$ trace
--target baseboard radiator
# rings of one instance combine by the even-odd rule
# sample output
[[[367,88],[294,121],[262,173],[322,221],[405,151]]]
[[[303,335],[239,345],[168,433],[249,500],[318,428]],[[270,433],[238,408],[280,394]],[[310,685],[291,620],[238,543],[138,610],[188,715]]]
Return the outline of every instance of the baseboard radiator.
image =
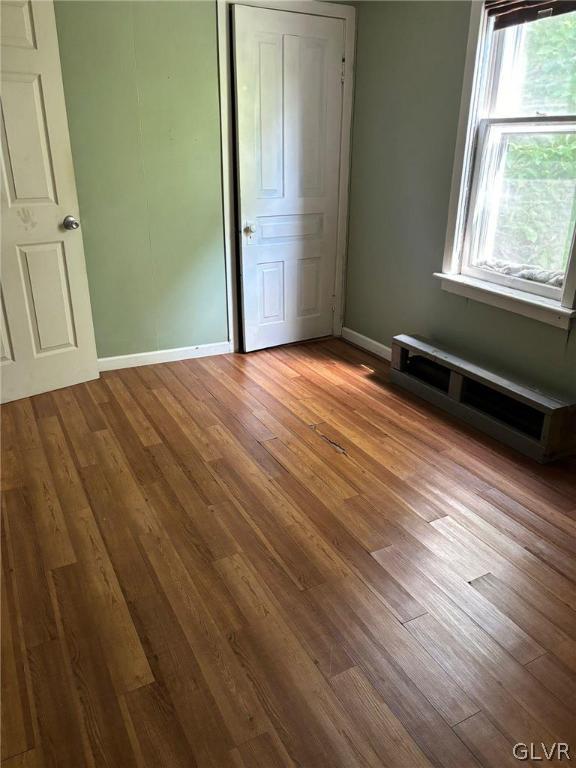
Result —
[[[564,399],[507,379],[471,363],[418,337],[400,335],[393,338],[390,380],[395,384],[419,396],[539,462],[545,462],[576,453],[576,401]]]

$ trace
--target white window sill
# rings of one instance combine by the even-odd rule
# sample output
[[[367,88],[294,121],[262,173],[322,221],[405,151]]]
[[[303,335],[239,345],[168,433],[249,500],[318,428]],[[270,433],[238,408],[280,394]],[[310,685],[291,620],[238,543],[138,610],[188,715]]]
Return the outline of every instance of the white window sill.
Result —
[[[440,278],[443,290],[522,315],[564,329],[569,329],[572,321],[576,316],[576,311],[561,306],[557,300],[538,296],[460,274],[434,273],[434,277]]]

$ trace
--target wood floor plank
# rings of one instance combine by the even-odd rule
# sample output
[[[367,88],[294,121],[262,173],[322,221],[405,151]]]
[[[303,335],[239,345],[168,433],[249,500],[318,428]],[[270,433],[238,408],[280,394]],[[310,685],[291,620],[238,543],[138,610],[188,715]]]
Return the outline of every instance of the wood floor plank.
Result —
[[[0,458],[0,483],[3,490],[11,490],[21,488],[24,483],[24,476],[21,457],[18,449],[7,448],[5,443],[2,440]]]
[[[187,572],[193,575],[195,587],[199,594],[200,599],[210,605],[210,612],[213,619],[223,632],[233,632],[242,622],[241,612],[227,590],[218,573],[212,564],[210,552],[198,534],[197,530],[190,522],[186,512],[165,486],[159,485],[149,489],[149,501],[164,523],[167,544],[173,547]]]
[[[389,364],[335,338],[240,355],[234,354],[105,372],[100,379],[2,406],[0,488],[2,492],[2,768],[356,768],[499,768],[512,765],[511,746],[516,742],[574,741],[576,705],[576,461],[540,466],[389,384]]]
[[[454,727],[456,732],[486,768],[517,768],[518,761],[513,754],[513,740],[504,736],[493,722],[489,720],[483,712],[479,712]]]
[[[378,496],[370,495],[366,497],[366,502],[370,505],[387,520],[398,526],[408,534],[407,541],[411,542],[413,549],[418,543],[425,555],[427,549],[441,561],[449,562],[451,568],[467,581],[471,580],[488,572],[489,568],[484,561],[476,556],[473,549],[465,549],[453,543],[450,537],[445,536],[437,531],[436,521],[443,518],[435,518],[429,521],[432,525],[426,524],[414,510],[412,503],[408,504],[400,499],[395,494],[385,493]]]
[[[201,371],[201,381],[212,395],[218,407],[211,401],[209,405],[210,410],[218,414],[220,421],[229,424],[229,420],[226,416],[226,412],[233,416],[256,440],[265,440],[273,438],[274,434],[261,422],[255,414],[255,401],[251,393],[240,388],[210,361],[202,360],[199,364]]]
[[[343,639],[331,621],[318,609],[307,590],[300,590],[285,571],[274,552],[242,516],[232,504],[226,504],[218,508],[229,529],[261,579],[273,594],[278,608],[312,658],[315,664],[327,678],[354,665],[344,647]]]
[[[326,540],[330,540],[339,553],[341,558],[348,562],[353,572],[358,575],[377,592],[385,603],[399,620],[404,621],[422,614],[424,610],[416,598],[404,589],[382,569],[375,566],[374,559],[360,546],[356,540],[330,511],[307,488],[292,477],[278,479],[279,484],[301,508],[305,509],[309,517]]]
[[[398,477],[404,479],[417,472],[420,463],[417,457],[407,451],[403,451],[401,446],[383,433],[377,436],[367,436],[358,418],[329,407],[318,399],[310,401],[314,410],[322,417],[322,421],[329,425],[331,430],[337,433],[335,441],[346,446],[347,453],[361,463],[365,463],[373,466],[380,465]]]
[[[236,768],[291,768],[295,765],[284,750],[279,751],[276,744],[269,734],[263,734],[240,745],[233,752],[237,755]]]
[[[497,678],[487,673],[474,651],[443,626],[429,613],[406,624],[407,628],[456,681],[466,691],[477,700],[483,711],[488,714],[494,722],[499,723],[504,732],[516,742],[554,741],[554,735],[541,723],[502,686]]]
[[[117,697],[117,692],[111,674],[111,668],[118,676],[118,668],[124,664],[127,671],[134,669],[130,646],[125,650],[119,645],[113,650],[120,655],[117,663],[101,644],[98,629],[102,615],[95,616],[88,592],[89,588],[83,581],[82,566],[75,564],[59,569],[53,575],[62,626],[63,639],[67,646],[83,719],[91,750],[96,765],[133,768],[137,765],[123,721]],[[149,675],[145,682],[150,682],[153,676]],[[126,680],[126,672],[122,669],[122,675]]]
[[[435,475],[431,485],[429,480],[419,478],[417,482],[427,488],[430,493],[440,498],[447,504],[451,514],[468,526],[479,532],[482,537],[506,556],[516,554],[517,560],[521,547],[526,551],[525,566],[530,572],[537,573],[544,583],[556,583],[558,588],[570,596],[570,584],[562,586],[561,574],[574,582],[576,578],[576,559],[559,547],[549,542],[541,536],[535,537],[531,531],[512,517],[502,513],[502,509],[496,507],[483,498],[463,488],[440,487],[441,478]],[[543,567],[542,561],[551,568]],[[573,593],[570,598],[575,599]]]
[[[542,684],[556,695],[560,701],[567,702],[576,702],[576,673],[571,669],[564,665],[552,654],[547,653],[526,665],[526,667]]]
[[[44,762],[40,749],[32,749],[2,761],[2,768],[43,768]]]
[[[3,555],[9,558],[10,566],[13,571],[18,605],[21,614],[26,647],[30,648],[56,638],[57,634],[54,614],[48,584],[48,573],[41,553],[39,537],[32,514],[23,495],[18,491],[7,491],[2,494],[7,545]]]
[[[265,392],[284,404],[305,423],[310,424],[317,423],[322,420],[313,410],[309,408],[306,401],[295,396],[289,384],[290,380],[285,381],[286,387],[273,381],[256,369],[247,367],[247,361],[237,356],[229,360],[230,364],[239,371],[241,376],[240,381],[244,380],[244,386],[259,400],[262,392]],[[311,393],[306,392],[307,397]]]
[[[307,486],[314,491],[319,498],[338,504],[357,495],[357,489],[347,483],[329,466],[323,460],[318,460],[306,446],[299,446],[297,442],[291,438],[283,439],[277,437],[264,442],[264,446],[287,471],[297,477],[305,477]]]
[[[197,768],[197,763],[192,748],[180,723],[175,714],[172,702],[166,689],[158,683],[154,683],[125,694],[125,698],[134,731],[138,739],[146,768]]]
[[[332,476],[335,475],[345,481],[344,498],[350,494],[351,486],[356,492],[367,489],[376,490],[375,478],[362,467],[351,459],[343,448],[337,445],[322,433],[322,425],[311,423],[302,419],[299,410],[295,411],[283,401],[278,400],[260,386],[255,392],[256,404],[253,411],[260,421],[288,445],[306,447],[306,457],[314,456],[316,466],[319,458],[332,472]]]
[[[66,431],[74,450],[75,458],[79,466],[84,467],[94,464],[96,460],[91,430],[81,409],[76,399],[74,387],[58,390],[52,393],[58,408],[59,414],[65,427]]]
[[[259,581],[258,575],[244,556],[240,552],[216,561],[215,566],[232,594],[235,601],[248,621],[253,623],[266,618],[275,612],[275,608],[268,590]]]
[[[153,682],[153,676],[137,634],[123,593],[91,509],[87,508],[75,513],[71,518],[78,555],[78,562],[72,570],[79,585],[83,585],[86,607],[83,616],[85,620],[91,617],[94,622],[94,631],[98,632],[116,689],[119,694]],[[58,569],[57,574],[64,569]]]
[[[175,456],[183,468],[194,480],[198,486],[206,502],[210,504],[225,500],[225,496],[200,454],[193,444],[182,430],[177,421],[164,407],[158,398],[150,392],[141,390],[139,404],[161,436],[165,444]]]
[[[354,667],[335,676],[332,680],[332,684],[340,699],[354,715],[355,720],[384,764],[392,768],[396,766],[404,768],[429,768],[432,764],[411,737],[400,721],[394,714],[360,668]]]
[[[563,706],[541,686],[535,686],[525,668],[514,659],[486,632],[471,620],[467,619],[455,605],[430,589],[426,579],[418,575],[409,560],[393,547],[379,553],[379,561],[407,586],[411,585],[420,592],[425,592],[426,596],[423,600],[428,606],[436,619],[452,633],[457,634],[461,640],[465,639],[480,661],[523,706],[552,733],[562,740],[562,733],[571,733],[574,720],[568,708]]]
[[[26,482],[23,491],[29,509],[34,518],[34,522],[38,531],[40,547],[43,553],[44,560],[48,569],[60,567],[75,562],[76,558],[63,513],[59,497],[55,490],[54,481],[44,451],[40,448],[22,451],[23,467],[26,477]]]
[[[141,366],[136,369],[131,370],[129,369],[122,371],[122,374],[131,374],[134,379],[138,379],[144,384],[146,388],[152,390],[158,387],[162,386],[162,379],[160,378],[157,366],[151,365],[146,366]]]
[[[163,447],[153,448],[152,454],[162,476],[186,512],[209,551],[209,556],[213,560],[232,554],[237,550],[237,544],[229,533],[225,525],[221,523],[217,511],[217,507],[207,505],[195,485],[181,467]]]
[[[72,513],[88,506],[86,496],[75,464],[70,452],[62,426],[57,416],[49,416],[38,420],[38,425],[44,449],[61,507],[66,512]]]
[[[556,481],[549,482],[542,477],[543,468],[511,451],[511,456],[507,456],[505,452],[481,451],[479,456],[472,442],[467,452],[457,449],[448,451],[449,456],[457,463],[468,468],[474,473],[486,480],[494,487],[500,489],[507,495],[521,502],[525,498],[542,501],[565,512],[573,511],[576,498],[573,481],[570,477],[570,471],[561,472]],[[562,490],[557,489],[561,483]]]
[[[208,433],[197,424],[189,413],[171,393],[164,388],[159,388],[154,391],[155,396],[159,399],[167,411],[173,418],[177,420],[184,433],[193,445],[195,445],[203,460],[208,461],[220,458],[220,454],[214,444],[210,441]]]
[[[84,735],[80,718],[80,707],[75,690],[70,681],[64,657],[63,641],[55,639],[36,646],[29,651],[32,686],[37,715],[37,722],[43,756],[45,765],[57,768],[83,768],[94,764],[90,749],[85,747]]]
[[[403,669],[398,667],[361,626],[354,621],[350,611],[343,601],[336,601],[327,607],[327,596],[334,587],[327,585],[313,590],[318,606],[329,615],[333,615],[335,604],[341,617],[337,625],[344,637],[351,657],[367,676],[388,706],[433,765],[445,766],[477,766],[477,762],[456,736],[446,721],[407,675]]]
[[[106,426],[114,435],[127,458],[135,478],[141,483],[153,482],[159,475],[158,470],[130,421],[117,401],[111,396],[109,401],[99,405],[99,409],[105,420]],[[84,468],[82,472],[86,471],[90,468]]]
[[[74,392],[76,400],[84,417],[87,426],[90,431],[95,432],[106,428],[106,423],[100,408],[94,408],[94,403],[100,405],[108,401],[108,395],[101,396],[95,388],[90,389],[88,385],[92,383],[97,383],[98,379],[93,382],[87,382],[75,388]],[[46,414],[49,415],[57,415],[55,414]]]
[[[34,738],[32,728],[31,715],[25,678],[21,640],[17,624],[16,607],[7,558],[4,557],[1,602],[1,670],[0,674],[1,686],[1,700],[4,704],[4,712],[1,724],[0,759],[3,760],[29,750],[34,746]]]
[[[551,507],[545,507],[545,517],[507,496],[497,489],[492,488],[487,491],[480,493],[482,497],[487,499],[507,515],[552,543],[561,549],[565,549],[572,554],[576,554],[576,520],[562,514],[551,515]],[[533,543],[535,539],[533,535],[529,540]],[[542,507],[536,507],[542,512]],[[560,528],[555,524],[560,523]],[[552,516],[553,520],[548,519]]]
[[[484,575],[491,572],[510,588],[522,595],[523,600],[527,601],[571,637],[576,639],[576,611],[571,609],[549,589],[528,574],[515,563],[507,559],[477,536],[471,531],[449,516],[432,522],[434,528],[440,531],[457,545],[459,544],[469,551],[473,551],[484,565]]]
[[[175,713],[193,750],[196,763],[202,768],[232,768],[233,762],[230,752],[235,745],[205,680],[195,655],[164,593],[159,591],[138,598],[133,606],[133,616],[155,677],[170,696]]]
[[[40,448],[41,444],[35,417],[34,408],[30,399],[21,399],[2,407],[3,415],[6,411],[8,418],[7,438],[15,441],[18,447],[21,451],[32,450]],[[4,423],[2,427],[4,437]]]
[[[251,524],[258,527],[271,549],[275,552],[289,576],[300,589],[305,589],[315,584],[319,584],[336,573],[341,565],[330,553],[330,547],[325,545],[320,551],[314,550],[310,542],[298,525],[298,514],[286,500],[271,487],[247,481],[242,470],[236,471],[223,459],[211,465],[224,481],[228,489],[237,497],[250,520]]]
[[[158,375],[162,381],[164,386],[190,414],[199,426],[204,429],[218,423],[218,419],[210,409],[217,401],[213,396],[192,373],[186,365],[186,361],[180,361],[158,368]]]
[[[576,610],[576,594],[573,583],[570,579],[530,552],[514,539],[503,533],[460,504],[457,511],[449,508],[450,515],[477,537],[519,568],[523,570],[535,580],[539,582],[572,608]]]
[[[267,731],[267,719],[260,703],[234,656],[225,636],[212,617],[174,548],[165,540],[161,540],[143,536],[143,544],[148,558],[188,640],[194,651],[200,667],[224,720],[236,743],[240,743]]]
[[[394,619],[371,591],[355,579],[344,579],[335,587],[315,591],[322,594],[325,605],[330,607],[339,620],[337,625],[342,633],[346,633],[345,624],[351,623],[359,627],[379,651],[380,655],[385,657],[406,675],[431,703],[450,725],[457,723],[478,711],[478,707],[454,682],[413,639],[409,632]]]
[[[107,552],[122,587],[122,591],[128,600],[134,600],[138,595],[151,593],[155,588],[148,565],[137,542],[138,527],[132,525],[122,501],[109,485],[103,472],[97,465],[81,469],[82,481],[100,532],[105,543]]]
[[[356,766],[379,766],[379,760],[372,747],[363,740],[330,687],[285,623],[277,617],[271,616],[256,627],[248,627],[234,637],[234,650],[250,678],[254,680],[266,711],[292,759],[298,764],[352,768]]]
[[[147,447],[157,444],[161,442],[160,438],[122,381],[122,380],[114,376],[110,376],[107,380],[106,383],[120,406],[143,445]]]
[[[517,626],[521,627],[546,650],[551,652],[570,666],[576,673],[576,641],[566,634],[538,611],[524,601],[521,595],[510,589],[501,581],[490,573],[471,582],[471,586],[479,592],[496,607],[514,621]],[[545,654],[538,654],[537,658]]]
[[[98,464],[101,468],[106,481],[115,497],[124,511],[128,522],[134,531],[141,533],[158,532],[160,528],[160,524],[153,511],[147,503],[141,488],[137,484],[135,477],[131,470],[128,458],[122,451],[120,444],[107,429],[94,434],[95,447],[98,458]]]
[[[164,382],[170,387],[172,391],[177,391],[173,386],[170,380],[166,381],[166,373],[170,374],[170,377],[175,376],[177,380],[181,383],[194,399],[197,403],[201,404],[211,402],[214,400],[212,393],[208,391],[194,372],[192,362],[190,361],[178,361],[160,369]],[[202,425],[209,426],[209,422]]]
[[[456,605],[490,635],[518,661],[523,665],[543,654],[544,649],[491,600],[478,593],[468,582],[461,578],[443,561],[413,546],[408,542],[396,546],[396,550],[409,560],[418,573],[424,576],[444,593]],[[372,553],[379,562],[386,562],[387,556],[386,550]],[[428,594],[432,598],[433,587],[428,587]],[[471,582],[476,585],[484,577]],[[426,583],[420,580],[419,585]]]

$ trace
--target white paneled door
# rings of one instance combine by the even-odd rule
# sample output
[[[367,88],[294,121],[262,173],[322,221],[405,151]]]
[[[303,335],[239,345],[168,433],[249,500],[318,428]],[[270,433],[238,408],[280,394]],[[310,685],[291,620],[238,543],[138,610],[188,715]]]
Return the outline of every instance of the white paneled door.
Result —
[[[5,402],[98,377],[91,312],[71,153],[65,107],[53,5],[47,0],[1,0],[2,205],[1,302],[1,396]]]
[[[298,13],[235,5],[233,9],[239,188],[240,260],[244,348],[248,351],[332,334],[333,324],[337,240],[344,35],[344,20]]]

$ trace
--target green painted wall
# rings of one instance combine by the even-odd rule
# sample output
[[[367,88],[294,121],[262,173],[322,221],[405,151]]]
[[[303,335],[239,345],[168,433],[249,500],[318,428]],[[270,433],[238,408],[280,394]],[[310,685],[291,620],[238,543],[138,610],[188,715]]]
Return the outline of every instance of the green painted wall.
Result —
[[[215,2],[110,2],[62,0],[55,3],[60,50],[98,352],[101,357],[223,341],[227,339],[225,272],[223,241],[217,65],[216,10]]]
[[[358,37],[352,166],[349,252],[345,325],[388,346],[394,334],[405,332],[425,335],[477,360],[538,384],[576,395],[576,328],[571,334],[536,321],[446,293],[431,274],[441,269],[469,16],[468,2],[358,2]]]

